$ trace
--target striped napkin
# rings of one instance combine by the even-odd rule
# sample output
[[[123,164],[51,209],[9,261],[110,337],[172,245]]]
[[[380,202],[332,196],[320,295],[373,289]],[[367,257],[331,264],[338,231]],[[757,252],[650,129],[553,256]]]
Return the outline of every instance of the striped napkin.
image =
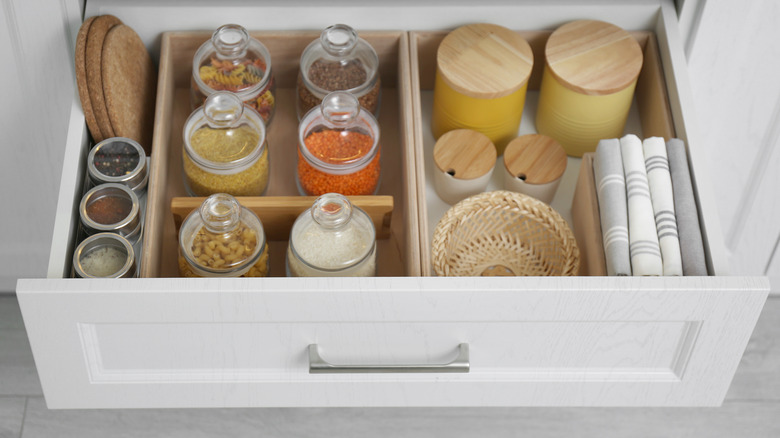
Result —
[[[626,198],[626,189],[619,139],[608,139],[599,141],[594,160],[594,171],[606,262],[607,274],[611,276],[630,276],[632,272],[629,254],[628,218]]]
[[[667,156],[665,139],[658,137],[650,137],[643,140],[643,148],[647,175],[655,218],[656,227],[662,258],[664,276],[682,276],[682,264],[674,202],[672,183]]]
[[[680,246],[682,259],[682,271],[685,276],[708,276],[702,237],[698,216],[698,210],[695,200],[684,142],[679,139],[671,139],[666,144],[674,196],[674,202],[679,233]]]
[[[631,265],[634,276],[659,276],[663,274],[663,265],[656,228],[653,209],[643,154],[642,142],[636,135],[630,134],[620,139],[623,166],[626,182]]]

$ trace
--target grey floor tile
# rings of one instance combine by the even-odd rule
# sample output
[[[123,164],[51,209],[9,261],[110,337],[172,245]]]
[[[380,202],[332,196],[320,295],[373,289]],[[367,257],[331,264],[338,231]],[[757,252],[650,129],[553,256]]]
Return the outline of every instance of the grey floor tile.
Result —
[[[409,408],[287,409],[139,410],[69,411],[49,411],[41,398],[31,398],[28,405],[23,438],[75,437],[84,438],[186,437],[197,438],[254,436],[268,438],[341,437],[345,438],[384,437],[392,438],[469,437],[489,436],[493,438],[514,437],[631,437],[710,437],[737,437],[766,438],[780,436],[780,422],[774,420],[780,410],[780,403],[734,402],[719,408],[686,409],[660,408],[647,409],[593,408],[574,409],[562,408],[451,408],[417,409]]]
[[[0,396],[0,438],[16,438],[20,437],[24,416],[25,403],[26,397],[4,397]]]
[[[42,392],[33,357],[16,297],[5,295],[0,295],[0,396],[40,396]]]
[[[780,297],[773,297],[768,299],[744,354],[727,396],[727,400],[780,400]]]

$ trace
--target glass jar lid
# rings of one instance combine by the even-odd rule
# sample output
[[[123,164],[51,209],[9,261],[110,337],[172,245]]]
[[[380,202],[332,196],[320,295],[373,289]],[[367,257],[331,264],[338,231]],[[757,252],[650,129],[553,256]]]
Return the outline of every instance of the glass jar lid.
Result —
[[[302,120],[299,129],[299,142],[302,155],[311,164],[329,173],[338,174],[353,173],[367,166],[376,155],[379,148],[379,126],[373,114],[361,107],[357,98],[349,92],[336,91],[326,95],[321,104],[308,112]]]
[[[201,276],[240,276],[247,272],[258,260],[266,244],[264,229],[260,220],[254,212],[240,205],[236,198],[228,194],[220,193],[209,196],[201,205],[200,208],[190,213],[182,224],[179,234],[180,249],[184,257],[195,273]]]
[[[121,137],[113,137],[100,142],[91,149],[88,156],[87,167],[90,178],[95,184],[110,183],[119,183],[127,185],[133,191],[140,192],[146,188],[148,180],[148,171],[145,152],[139,143],[132,139]]]
[[[290,248],[294,256],[312,268],[325,271],[336,271],[346,269],[361,262],[373,252],[376,236],[373,224],[367,213],[361,209],[352,205],[345,196],[335,193],[328,193],[317,198],[310,209],[304,212],[296,219],[290,234]]]
[[[234,93],[226,91],[219,91],[208,96],[203,106],[194,111],[186,121],[183,134],[185,151],[194,162],[216,173],[234,173],[245,170],[253,164],[262,154],[266,143],[266,129],[261,117],[253,108],[244,105],[239,97]]]
[[[359,96],[369,91],[377,81],[379,60],[376,52],[371,45],[357,35],[356,31],[348,25],[342,24],[337,24],[328,27],[322,31],[319,39],[312,41],[302,54],[300,64],[300,69],[305,86],[320,98],[332,91],[344,90]]]
[[[192,72],[195,83],[207,94],[222,90],[232,91],[238,93],[241,100],[247,100],[264,88],[271,78],[271,58],[268,49],[259,41],[251,37],[245,28],[236,24],[226,24],[216,29],[210,40],[205,42],[198,50],[193,58]]]

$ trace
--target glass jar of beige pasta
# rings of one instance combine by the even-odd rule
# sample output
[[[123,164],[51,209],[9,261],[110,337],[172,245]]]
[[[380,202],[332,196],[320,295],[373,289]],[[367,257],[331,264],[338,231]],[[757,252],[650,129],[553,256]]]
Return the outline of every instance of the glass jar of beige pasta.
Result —
[[[184,125],[183,170],[186,189],[191,196],[207,196],[217,193],[225,193],[235,196],[260,196],[266,191],[269,178],[269,160],[265,126],[259,114],[253,109],[244,105],[235,93],[221,91],[210,95],[203,106],[191,114]]]
[[[266,277],[269,271],[269,253],[264,230],[261,221],[251,210],[241,206],[235,198],[227,194],[215,194],[208,197],[198,209],[189,214],[182,224],[179,234],[179,274],[184,277]]]

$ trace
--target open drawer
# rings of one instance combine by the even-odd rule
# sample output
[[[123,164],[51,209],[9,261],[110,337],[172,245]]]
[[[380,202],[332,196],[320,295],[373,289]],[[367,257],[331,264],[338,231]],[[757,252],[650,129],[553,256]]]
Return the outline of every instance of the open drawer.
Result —
[[[630,30],[654,33],[667,90],[669,114],[677,135],[686,141],[695,177],[712,276],[680,278],[621,278],[599,277],[543,278],[439,278],[420,275],[427,272],[425,222],[430,206],[422,191],[428,190],[419,158],[424,145],[417,134],[428,128],[415,97],[420,84],[412,74],[412,32],[361,32],[362,36],[384,38],[380,57],[387,75],[380,123],[389,123],[382,134],[395,139],[396,154],[383,177],[383,189],[396,198],[383,276],[372,278],[301,279],[276,277],[257,279],[177,279],[166,256],[176,244],[167,202],[180,188],[175,151],[152,174],[167,179],[160,197],[149,196],[148,233],[141,278],[116,280],[67,279],[82,169],[89,142],[79,104],[75,101],[66,153],[48,279],[19,280],[17,293],[48,406],[54,408],[329,406],[712,406],[721,404],[767,296],[769,283],[761,278],[726,277],[724,250],[706,177],[691,121],[687,72],[671,1],[605,10],[582,6],[521,6],[485,8],[485,16],[468,15],[470,21],[492,21],[516,29],[540,31],[577,18],[602,18]],[[300,51],[317,32],[260,33],[260,38],[282,37],[278,46],[269,43],[282,97],[269,136],[273,163],[288,165],[276,152],[296,144],[278,131],[294,117],[293,90],[296,57],[276,53]],[[174,8],[162,7],[153,13],[146,11],[136,29],[149,44],[158,45],[169,23],[209,29],[254,8],[222,8],[212,16],[207,6],[182,16]],[[158,95],[154,151],[176,146],[176,123],[187,113],[172,104],[183,91],[182,79],[172,78],[161,62],[159,90],[169,90],[173,99]],[[100,10],[140,19],[138,7]],[[562,193],[573,193],[578,166],[573,166],[575,174],[563,182]],[[273,182],[270,190],[288,196],[291,189]],[[165,120],[179,120],[165,133],[158,128]],[[398,14],[396,27],[404,26],[406,14]],[[372,8],[354,11],[356,20]],[[290,10],[287,23],[298,23]],[[315,30],[333,23],[318,21]]]

